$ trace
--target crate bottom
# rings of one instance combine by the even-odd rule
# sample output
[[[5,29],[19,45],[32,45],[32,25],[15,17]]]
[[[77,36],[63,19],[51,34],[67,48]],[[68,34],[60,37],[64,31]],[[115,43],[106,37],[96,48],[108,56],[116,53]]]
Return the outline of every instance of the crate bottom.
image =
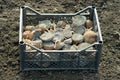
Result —
[[[50,71],[62,71],[66,70],[71,71],[71,70],[74,71],[83,71],[83,70],[87,71],[98,72],[98,69],[94,68],[26,68],[21,71],[38,71],[38,70],[43,71],[47,70]]]

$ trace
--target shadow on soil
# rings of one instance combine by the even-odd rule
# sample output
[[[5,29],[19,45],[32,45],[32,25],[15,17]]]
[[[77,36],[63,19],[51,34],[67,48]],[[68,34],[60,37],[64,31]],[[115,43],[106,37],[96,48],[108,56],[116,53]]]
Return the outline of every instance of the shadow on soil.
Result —
[[[93,71],[27,71],[25,72],[21,72],[19,78],[19,80],[100,80],[99,72]]]

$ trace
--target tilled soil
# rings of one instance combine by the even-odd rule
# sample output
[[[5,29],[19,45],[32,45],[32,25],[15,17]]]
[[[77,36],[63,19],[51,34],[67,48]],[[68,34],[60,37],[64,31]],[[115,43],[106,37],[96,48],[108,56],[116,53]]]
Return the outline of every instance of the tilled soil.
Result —
[[[0,80],[76,80],[120,80],[120,33],[120,0],[18,0],[0,0]],[[100,24],[102,31],[103,39],[104,41],[100,64],[98,73],[89,72],[85,71],[38,71],[27,72],[23,74],[23,73],[20,72],[19,66],[19,50],[18,39],[19,33],[18,35],[19,27],[19,9],[21,5],[26,5],[31,7],[39,11],[39,12],[50,13],[67,13],[76,12],[88,6],[89,6],[93,5],[97,7],[99,18],[101,24]]]

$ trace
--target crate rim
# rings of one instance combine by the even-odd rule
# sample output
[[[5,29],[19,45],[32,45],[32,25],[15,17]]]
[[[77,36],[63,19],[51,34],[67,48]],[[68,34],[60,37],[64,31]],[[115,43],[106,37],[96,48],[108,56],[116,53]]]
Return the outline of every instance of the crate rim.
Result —
[[[21,70],[25,71],[23,70],[27,69],[26,70],[28,69],[29,71],[29,68],[26,68],[24,67],[25,63],[24,65],[25,61],[24,63],[25,57],[25,53],[27,53],[25,49],[25,46],[28,45],[34,47],[37,51],[42,53],[47,52],[47,53],[56,52],[60,52],[58,53],[63,52],[69,52],[70,50],[41,50],[38,48],[27,43],[24,43],[22,39],[22,35],[24,24],[24,15],[31,16],[39,15],[40,16],[49,16],[47,15],[52,16],[52,15],[55,16],[72,16],[76,15],[80,14],[79,15],[86,10],[87,10],[91,9],[93,12],[95,18],[97,29],[98,29],[99,39],[98,41],[85,48],[82,50],[71,50],[72,53],[73,52],[78,52],[87,51],[85,50],[92,46],[97,45],[98,45],[98,47],[95,56],[96,54],[95,59],[96,59],[95,62],[95,66],[91,68],[93,68],[93,69],[98,70],[98,68],[100,60],[101,53],[103,41],[101,32],[100,25],[98,18],[98,16],[97,12],[96,7],[92,6],[89,6],[85,8],[84,9],[79,11],[80,12],[75,13],[71,13],[67,14],[63,13],[65,14],[61,13],[57,14],[53,13],[55,14],[49,13],[42,13],[42,14],[37,11],[33,9],[28,6],[21,6],[20,9],[20,23],[19,28],[20,26],[19,31],[19,38],[20,50],[21,54],[19,55],[21,55],[20,59],[21,57],[20,61],[21,60],[20,64],[21,66]],[[33,13],[35,13],[34,15],[26,14],[24,10],[27,9],[33,11]],[[77,67],[75,68],[76,70],[81,69],[86,69],[84,68],[80,68]],[[50,68],[43,68],[43,70],[50,70]],[[32,69],[34,68],[30,69],[30,70],[34,69],[32,70],[37,70],[37,68]],[[51,68],[51,70],[55,69],[56,70],[55,68]],[[38,70],[41,70],[41,68],[38,68]],[[62,68],[56,68],[59,70]],[[88,69],[92,69],[90,68],[88,68]],[[65,69],[67,69],[66,67]]]
[[[36,14],[42,16],[49,16],[47,15],[52,16],[74,16],[80,14],[85,11],[89,9],[93,9],[94,10],[94,14],[97,14],[95,15],[97,22],[96,20],[97,23],[98,31],[100,39],[98,42],[100,43],[98,44],[103,44],[103,40],[100,27],[100,23],[99,23],[97,11],[95,6],[89,6],[75,13],[58,13],[60,14],[52,13],[41,13],[35,10],[28,6],[24,6],[26,5],[20,7],[20,21],[19,28],[20,26],[19,33],[19,44],[23,44],[22,36],[23,28],[23,12],[24,14],[23,9],[27,9],[32,11]],[[35,16],[34,14],[33,16]]]

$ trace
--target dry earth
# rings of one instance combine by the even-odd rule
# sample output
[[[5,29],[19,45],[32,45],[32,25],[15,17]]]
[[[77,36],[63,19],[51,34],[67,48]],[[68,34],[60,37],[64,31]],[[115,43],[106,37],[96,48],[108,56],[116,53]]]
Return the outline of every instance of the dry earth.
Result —
[[[0,80],[120,80],[120,0],[0,0]],[[41,12],[50,13],[50,12],[63,13],[76,12],[88,6],[93,5],[97,7],[99,18],[101,24],[100,24],[104,41],[103,49],[100,64],[99,71],[98,73],[94,73],[85,71],[45,71],[27,72],[24,74],[22,74],[19,70],[19,50],[18,39],[19,33],[18,35],[19,27],[19,7],[22,5],[26,5],[31,7]]]

